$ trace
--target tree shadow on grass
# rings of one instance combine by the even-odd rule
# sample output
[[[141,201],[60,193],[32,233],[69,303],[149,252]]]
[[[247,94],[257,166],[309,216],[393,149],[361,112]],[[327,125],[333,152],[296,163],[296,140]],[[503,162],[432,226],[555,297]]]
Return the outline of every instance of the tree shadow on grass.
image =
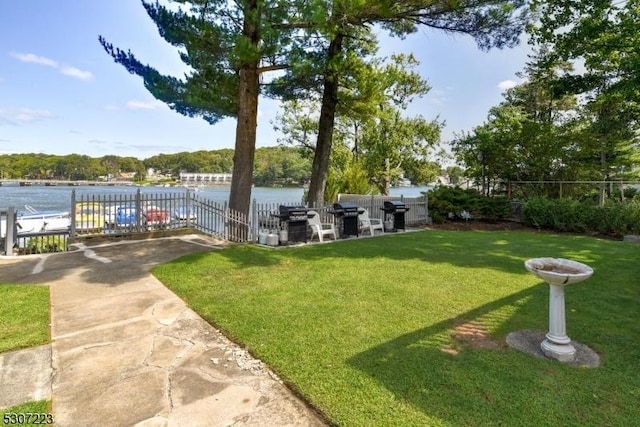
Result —
[[[63,279],[79,273],[86,283],[110,286],[119,286],[148,277],[151,269],[157,265],[191,254],[192,258],[186,258],[183,262],[192,262],[203,256],[212,249],[176,239],[163,240],[159,239],[115,244],[90,248],[86,251],[82,250],[38,256],[26,256],[0,263],[1,281],[19,284],[27,284],[31,283],[44,284]]]
[[[517,271],[523,274],[528,274],[521,264],[527,259],[539,257],[560,257],[574,259],[581,262],[594,263],[607,258],[609,247],[622,244],[620,242],[606,241],[588,237],[541,234],[530,232],[464,232],[429,230],[421,232],[390,234],[374,238],[360,239],[351,239],[324,244],[272,249],[249,246],[237,246],[221,252],[216,256],[225,257],[239,268],[255,266],[272,266],[282,263],[286,258],[308,262],[320,260],[324,262],[333,258],[360,260],[381,260],[396,261],[417,260],[433,263],[440,263],[467,268],[485,268],[513,273]],[[626,260],[621,257],[620,261],[632,261],[631,253]]]
[[[542,325],[523,325],[518,313],[547,307],[548,286],[541,284],[494,301],[453,318],[401,336],[353,356],[348,361],[349,365],[364,373],[394,394],[394,401],[406,403],[430,417],[435,417],[450,425],[605,425],[609,423],[607,409],[601,400],[594,401],[593,396],[598,395],[607,401],[615,392],[597,381],[589,381],[595,374],[547,359],[540,359],[507,347],[504,338],[509,332],[524,329],[547,329]],[[505,306],[515,306],[517,310],[511,318],[496,319],[500,329],[493,334],[497,339],[497,346],[478,346],[459,336],[459,326],[472,324],[481,329],[484,322],[492,323],[492,316],[499,316]],[[581,401],[589,402],[593,406],[581,405]]]

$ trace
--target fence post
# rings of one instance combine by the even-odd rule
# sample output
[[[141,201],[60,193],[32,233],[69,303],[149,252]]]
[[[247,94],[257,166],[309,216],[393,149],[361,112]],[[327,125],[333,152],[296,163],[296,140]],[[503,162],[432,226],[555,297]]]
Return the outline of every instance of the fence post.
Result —
[[[252,221],[250,229],[251,229],[252,235],[249,236],[254,243],[257,241],[257,237],[259,233],[258,226],[258,221],[257,202],[255,198],[254,197],[252,204]]]
[[[223,234],[225,240],[230,240],[229,231],[229,216],[228,203],[225,199],[223,206],[223,216],[222,220],[224,229]]]
[[[13,255],[13,247],[17,232],[16,227],[16,212],[14,207],[8,207],[6,213],[7,217],[5,225],[6,226],[5,235],[5,255],[8,256]]]
[[[136,192],[135,198],[136,220],[136,231],[141,231],[141,222],[142,217],[141,200],[141,191],[139,187]]]
[[[191,226],[191,208],[192,210],[191,203],[191,198],[189,189],[186,190],[185,204],[184,209],[185,207],[186,222],[186,226],[187,228]]]
[[[76,214],[75,216],[76,208],[76,191],[74,188],[71,193],[71,202],[70,221],[71,219],[70,228],[70,236],[75,238],[76,236]]]
[[[429,217],[428,198],[428,191],[427,191],[425,192],[424,193],[425,212],[425,224],[430,224],[431,222]]]

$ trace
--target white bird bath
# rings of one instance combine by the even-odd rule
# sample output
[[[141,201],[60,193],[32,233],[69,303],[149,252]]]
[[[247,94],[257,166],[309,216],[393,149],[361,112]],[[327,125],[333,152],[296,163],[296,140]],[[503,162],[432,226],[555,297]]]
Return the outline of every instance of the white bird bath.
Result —
[[[570,284],[579,282],[588,279],[593,273],[593,269],[585,264],[561,258],[536,258],[525,261],[525,268],[538,277],[546,281],[550,286],[549,313],[549,330],[545,339],[541,344],[541,349],[546,356],[564,362],[572,362],[576,356],[576,351],[566,333],[565,300],[565,287]]]

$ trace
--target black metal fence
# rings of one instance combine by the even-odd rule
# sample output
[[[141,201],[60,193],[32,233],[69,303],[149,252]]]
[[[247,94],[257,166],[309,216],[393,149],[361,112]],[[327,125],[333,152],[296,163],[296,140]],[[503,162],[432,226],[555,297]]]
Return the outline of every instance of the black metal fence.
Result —
[[[68,250],[69,234],[69,230],[64,230],[48,231],[44,230],[24,232],[20,229],[20,224],[18,220],[17,212],[13,207],[5,210],[0,211],[0,253],[4,255],[13,255],[38,254],[58,252],[62,252]]]

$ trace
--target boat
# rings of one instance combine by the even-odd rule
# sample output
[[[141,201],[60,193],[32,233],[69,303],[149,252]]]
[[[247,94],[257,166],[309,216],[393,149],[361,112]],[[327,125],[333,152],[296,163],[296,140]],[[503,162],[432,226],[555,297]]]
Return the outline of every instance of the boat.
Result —
[[[55,232],[57,231],[61,232],[70,230],[71,220],[69,212],[53,210],[38,210],[29,205],[25,205],[25,211],[18,211],[16,219],[16,230],[18,236],[33,233]],[[3,237],[6,233],[6,219],[3,218],[0,224],[0,233]]]
[[[99,202],[82,202],[75,205],[75,222],[76,231],[87,233],[102,232],[105,224],[105,214],[104,207]]]
[[[395,186],[398,187],[412,187],[412,183],[409,179],[402,177],[400,177],[397,182]]]

